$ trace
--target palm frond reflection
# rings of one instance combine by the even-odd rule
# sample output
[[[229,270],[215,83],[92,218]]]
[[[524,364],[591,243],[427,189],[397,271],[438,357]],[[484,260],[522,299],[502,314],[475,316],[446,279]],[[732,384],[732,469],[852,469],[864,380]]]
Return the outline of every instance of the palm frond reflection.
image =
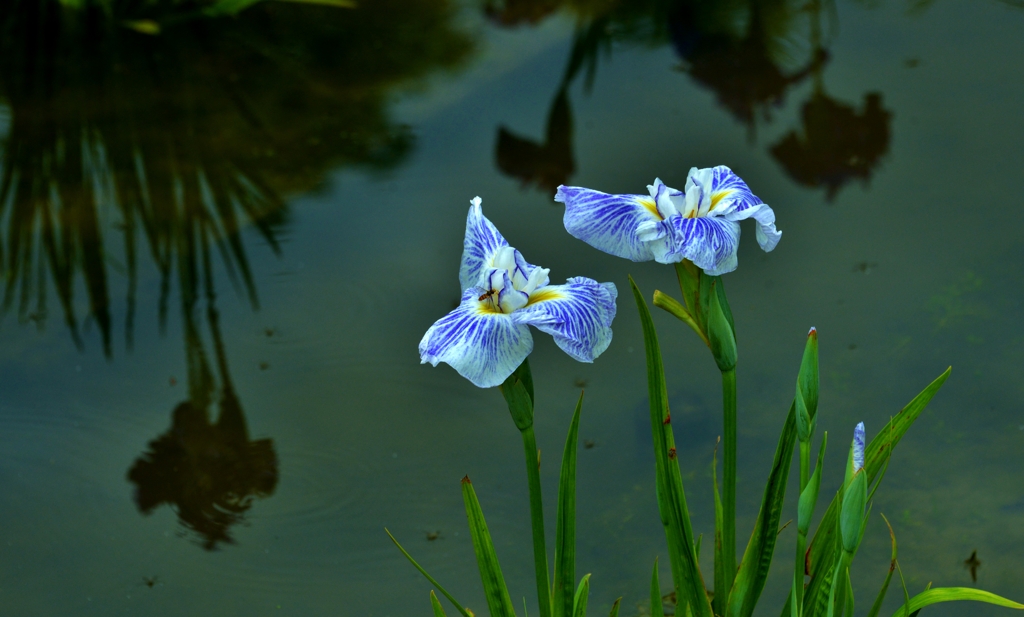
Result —
[[[51,284],[75,344],[83,346],[82,325],[96,324],[106,356],[112,355],[113,292],[126,280],[125,340],[131,346],[141,255],[148,252],[161,277],[159,315],[164,325],[175,269],[184,270],[182,281],[193,285],[197,251],[207,244],[215,248],[232,282],[255,308],[260,303],[244,237],[250,227],[276,252],[290,215],[285,196],[318,188],[338,166],[387,171],[404,162],[414,145],[411,131],[388,117],[392,92],[415,85],[433,72],[457,68],[473,50],[471,39],[453,26],[453,7],[445,0],[385,0],[352,10],[329,6],[244,2],[237,18],[209,18],[207,9],[224,2],[82,3],[76,9],[45,0],[4,4],[0,9],[0,106],[7,111],[0,137],[0,269],[4,276],[2,309],[43,326]],[[156,23],[157,30],[124,26],[141,21]],[[183,296],[195,296],[195,289],[180,289]],[[86,304],[76,297],[84,286]]]

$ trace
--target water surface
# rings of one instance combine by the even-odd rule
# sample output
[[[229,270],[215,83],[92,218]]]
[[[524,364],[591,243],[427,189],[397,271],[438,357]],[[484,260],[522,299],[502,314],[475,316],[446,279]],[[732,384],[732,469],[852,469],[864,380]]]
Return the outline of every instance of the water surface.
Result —
[[[680,186],[690,166],[731,165],[773,209],[785,236],[773,254],[761,254],[747,228],[737,272],[726,276],[739,336],[740,537],[745,540],[789,402],[807,327],[821,332],[821,427],[832,439],[823,495],[839,484],[842,443],[860,419],[872,434],[949,364],[954,374],[894,455],[853,574],[860,606],[870,603],[888,567],[888,536],[878,511],[892,521],[911,593],[933,585],[974,585],[1021,600],[1024,545],[1022,264],[1024,11],[1012,2],[664,3],[448,3],[435,0],[391,0],[344,8],[265,2],[226,18],[174,11],[116,15],[42,4],[0,9],[0,233],[5,309],[0,328],[0,603],[17,615],[426,614],[428,586],[386,539],[385,525],[457,596],[480,613],[485,607],[463,513],[458,480],[469,473],[480,496],[513,596],[536,608],[519,438],[497,391],[476,389],[448,367],[420,366],[415,347],[424,330],[458,300],[457,270],[468,200],[477,194],[505,237],[557,281],[580,274],[620,286],[614,343],[594,365],[576,364],[541,334],[531,361],[537,379],[538,429],[552,529],[557,456],[579,389],[586,389],[579,462],[579,573],[593,572],[591,607],[601,615],[620,594],[628,615],[644,614],[650,564],[665,548],[655,503],[641,335],[625,277],[631,273],[646,293],[674,288],[671,268],[630,263],[597,252],[565,234],[552,189],[563,182],[614,192],[640,192],[656,176]],[[690,331],[657,313],[688,496],[698,533],[712,531],[710,460],[720,428],[718,370]],[[759,615],[778,614],[792,557],[788,529]],[[982,563],[975,584],[963,562],[975,550]],[[956,605],[930,611],[961,615]]]

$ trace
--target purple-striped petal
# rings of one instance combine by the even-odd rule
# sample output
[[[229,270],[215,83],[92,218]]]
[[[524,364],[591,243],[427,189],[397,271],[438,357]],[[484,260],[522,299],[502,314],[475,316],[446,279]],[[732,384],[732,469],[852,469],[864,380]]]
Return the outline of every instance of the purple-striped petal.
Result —
[[[566,208],[563,220],[566,230],[573,236],[604,252],[637,262],[654,260],[654,254],[647,242],[639,238],[638,229],[645,223],[656,223],[662,219],[654,198],[642,195],[614,195],[579,187],[559,186],[554,199],[558,202],[564,203]]]
[[[751,192],[747,184],[727,166],[722,165],[703,169],[692,168],[688,174],[685,190],[688,198],[692,191],[699,191],[704,199],[710,203],[703,203],[707,211],[702,208],[701,217],[709,214],[716,216],[722,216],[730,212],[744,210],[763,203],[760,199]]]
[[[499,385],[520,365],[533,349],[533,339],[528,327],[513,320],[511,315],[497,312],[491,306],[489,299],[482,300],[477,299],[487,291],[481,288],[471,288],[464,291],[459,306],[432,325],[420,342],[419,349],[422,364],[428,362],[435,366],[441,362],[448,363],[461,375],[479,387],[491,387]]]
[[[491,222],[482,213],[481,200],[478,196],[471,200],[471,207],[468,213],[462,258],[459,275],[461,289],[464,291],[470,288],[484,285],[485,282],[481,280],[491,267],[496,253],[503,247],[510,245]]]
[[[655,257],[659,263],[675,263],[687,258],[710,275],[719,275],[735,270],[738,262],[736,253],[739,245],[740,231],[739,224],[720,217],[685,218],[678,216],[663,222],[668,231],[668,242],[664,243],[665,248],[656,252]]]
[[[617,289],[613,283],[599,283],[586,277],[575,277],[567,280],[566,284],[543,287],[532,294],[528,305],[512,314],[512,318],[516,323],[532,325],[542,331],[552,335],[557,345],[574,359],[583,362],[591,362],[606,350],[612,339],[611,325],[616,313]]]

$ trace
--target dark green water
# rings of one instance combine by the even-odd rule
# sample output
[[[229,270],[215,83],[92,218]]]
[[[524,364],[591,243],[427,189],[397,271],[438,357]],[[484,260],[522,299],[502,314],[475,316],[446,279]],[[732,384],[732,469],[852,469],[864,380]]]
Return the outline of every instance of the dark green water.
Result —
[[[823,495],[839,484],[843,444],[859,419],[873,432],[949,364],[953,376],[895,453],[853,572],[860,614],[869,606],[888,569],[889,539],[879,511],[893,523],[909,588],[976,584],[962,562],[977,549],[977,586],[1024,599],[1024,238],[1024,9],[1012,1],[850,2],[575,3],[548,1],[454,5],[435,0],[389,0],[347,9],[267,2],[219,19],[142,7],[123,15],[22,2],[0,9],[0,240],[5,308],[0,334],[0,608],[3,615],[426,615],[428,586],[388,541],[384,526],[478,615],[485,610],[458,486],[463,474],[474,478],[514,598],[535,598],[520,440],[497,391],[477,389],[447,367],[420,366],[415,347],[426,328],[459,299],[457,272],[466,210],[475,194],[506,238],[558,281],[573,275],[615,282],[621,291],[613,345],[593,366],[576,363],[540,334],[531,360],[538,390],[538,433],[552,526],[557,457],[580,385],[586,386],[579,464],[579,572],[593,572],[590,607],[600,615],[622,594],[626,615],[644,614],[650,564],[665,548],[656,510],[640,328],[626,288],[629,273],[646,293],[674,288],[673,270],[600,254],[565,233],[552,189],[562,182],[613,192],[639,192],[656,176],[680,186],[691,166],[731,165],[775,211],[784,237],[773,254],[761,254],[747,228],[738,271],[726,276],[739,337],[740,536],[744,543],[792,393],[805,333],[812,324],[821,332],[822,397],[818,426],[832,437]],[[712,531],[710,460],[720,425],[718,372],[690,330],[659,312],[681,462],[697,532]],[[785,530],[759,615],[778,615],[791,573],[793,530]],[[994,609],[950,605],[925,614],[1005,614]],[[119,25],[128,18],[159,22],[158,36]]]

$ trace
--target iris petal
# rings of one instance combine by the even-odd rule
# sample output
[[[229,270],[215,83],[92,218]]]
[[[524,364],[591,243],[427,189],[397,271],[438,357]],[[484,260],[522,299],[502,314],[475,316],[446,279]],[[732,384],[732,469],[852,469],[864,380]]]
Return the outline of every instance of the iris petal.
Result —
[[[723,217],[728,220],[737,221],[752,218],[757,222],[756,237],[759,244],[764,251],[771,252],[777,245],[783,233],[775,228],[775,216],[773,210],[766,204],[760,203],[741,210],[734,210]]]
[[[472,202],[467,219],[464,247],[459,274],[461,289],[464,290],[482,285],[481,278],[491,266],[495,255],[501,247],[510,246],[497,229],[482,213],[480,198],[476,197]]]
[[[563,220],[566,230],[575,237],[604,252],[637,262],[654,260],[654,255],[648,244],[639,237],[637,231],[642,224],[660,221],[662,217],[658,214],[657,205],[652,197],[640,195],[614,195],[579,187],[559,186],[554,200],[564,203],[566,208]]]
[[[713,204],[711,211],[713,215],[722,216],[731,212],[739,212],[763,203],[760,199],[751,192],[747,184],[727,166],[722,165],[711,168],[700,169],[694,168],[690,170],[686,185],[687,193],[694,187],[702,187]]]
[[[738,262],[736,253],[739,244],[740,232],[739,223],[720,217],[708,217],[692,218],[675,217],[665,222],[671,229],[667,250],[655,256],[659,263],[676,263],[685,258],[691,261],[710,275],[715,276],[735,270]]]
[[[419,349],[422,364],[428,362],[435,366],[440,362],[448,363],[461,375],[479,387],[491,387],[499,385],[520,365],[533,349],[533,339],[526,325],[513,321],[510,315],[489,310],[486,302],[479,301],[478,297],[486,291],[481,288],[471,288],[464,291],[459,306],[432,325],[420,342]]]
[[[583,362],[591,362],[607,349],[612,339],[611,325],[616,313],[617,289],[613,283],[599,283],[586,277],[575,277],[567,280],[566,284],[543,287],[532,294],[530,304],[511,315],[516,323],[532,325],[542,331],[552,335],[557,345],[574,359]]]

